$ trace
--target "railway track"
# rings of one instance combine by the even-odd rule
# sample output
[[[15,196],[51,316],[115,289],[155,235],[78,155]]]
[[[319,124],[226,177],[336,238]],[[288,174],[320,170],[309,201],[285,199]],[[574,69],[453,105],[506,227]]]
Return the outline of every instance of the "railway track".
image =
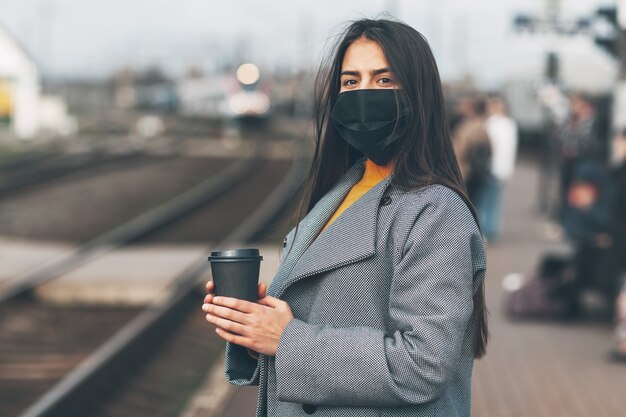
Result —
[[[31,300],[19,300],[0,306],[0,391],[0,415],[9,417],[18,415],[65,375],[71,369],[78,365],[94,348],[108,339],[124,324],[137,315],[140,310],[136,308],[107,309],[103,308],[62,308],[40,304],[35,306]]]
[[[34,150],[15,155],[10,160],[0,161],[0,197],[15,192],[81,171],[86,175],[98,175],[105,169],[115,169],[130,163],[141,164],[158,161],[158,157],[146,155],[143,151],[126,149],[130,146],[128,137],[133,131],[132,127],[140,114],[129,115],[122,113],[111,118],[91,120],[85,120],[79,147],[84,148],[82,153],[67,153],[57,149]],[[186,119],[169,115],[165,118],[168,137],[181,138],[188,137],[220,137],[223,129],[217,121]],[[122,148],[127,150],[120,153]]]
[[[147,157],[137,152],[120,155],[107,155],[99,153],[89,153],[82,155],[59,155],[42,160],[24,167],[0,174],[0,197],[32,187],[41,185],[49,182],[81,171],[84,176],[100,175],[106,170],[116,170],[131,164],[136,165],[161,162],[164,158]]]
[[[14,152],[0,159],[0,175],[9,175],[23,171],[31,168],[37,164],[49,160],[58,156],[59,152],[55,150],[47,149],[38,149],[36,150],[24,150],[20,152]]]
[[[80,172],[10,195],[0,199],[0,235],[34,240],[71,242],[80,245],[140,215],[150,209],[166,202],[207,178],[227,168],[234,159],[229,157],[182,157],[151,158],[147,163],[127,163],[114,170],[105,167],[97,172]]]
[[[198,320],[188,320],[192,311],[197,311],[197,300],[190,302],[198,290],[191,282],[206,268],[205,261],[193,266],[177,280],[172,292],[145,309],[129,308],[110,309],[96,308],[66,308],[41,305],[30,296],[29,290],[119,246],[144,238],[157,230],[162,232],[170,227],[175,229],[175,221],[182,218],[214,200],[222,204],[228,200],[233,205],[254,190],[276,197],[271,191],[278,179],[284,175],[286,167],[276,168],[271,162],[251,157],[222,172],[219,178],[210,179],[165,205],[146,213],[133,221],[85,244],[75,253],[66,259],[23,277],[2,290],[0,297],[0,324],[0,416],[34,415],[48,409],[43,415],[74,415],[57,411],[77,392],[81,392],[81,398],[86,398],[102,378],[110,385],[112,371],[116,376],[119,369],[130,370],[142,363],[136,357],[127,363],[127,357],[140,346],[141,357],[179,352],[181,348],[167,347],[156,349],[145,349],[145,343],[157,347],[169,330],[183,332],[177,341],[188,340],[197,330]],[[249,207],[248,225],[259,230],[278,206],[275,200],[273,206]],[[202,366],[196,366],[195,372],[186,372],[176,386],[180,388],[194,382],[203,372]],[[205,349],[195,349],[205,361],[199,363],[211,363],[207,353],[216,351],[203,345]],[[179,360],[198,360],[197,356],[176,354]],[[252,172],[257,174],[250,177],[240,188],[234,186]],[[23,414],[25,405],[32,404],[38,398],[42,398]],[[73,382],[81,375],[84,381],[79,384]],[[158,360],[157,364],[168,364],[168,360]],[[229,227],[234,230],[239,217]],[[96,365],[96,372],[85,372]],[[80,415],[94,415],[92,411],[84,412]],[[179,314],[186,319],[171,319]],[[65,398],[62,402],[51,399]],[[73,394],[58,395],[66,391]],[[76,386],[71,390],[67,391],[68,386]],[[96,392],[104,392],[101,386]]]

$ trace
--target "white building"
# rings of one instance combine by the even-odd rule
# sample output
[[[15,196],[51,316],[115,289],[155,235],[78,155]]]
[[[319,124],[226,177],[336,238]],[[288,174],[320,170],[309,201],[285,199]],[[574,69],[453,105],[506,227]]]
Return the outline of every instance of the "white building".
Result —
[[[38,70],[33,60],[1,24],[0,26],[0,129],[7,128],[19,138],[28,139],[33,137],[38,131],[40,108],[40,80]]]

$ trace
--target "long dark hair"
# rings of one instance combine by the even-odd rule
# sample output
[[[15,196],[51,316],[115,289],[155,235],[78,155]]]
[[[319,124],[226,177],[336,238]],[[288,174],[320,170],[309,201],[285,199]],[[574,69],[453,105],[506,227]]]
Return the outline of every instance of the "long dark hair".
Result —
[[[454,153],[448,130],[442,87],[437,66],[427,41],[420,33],[405,23],[386,19],[363,19],[351,22],[327,57],[321,64],[315,82],[314,130],[315,150],[309,175],[297,215],[296,225],[330,189],[347,170],[364,155],[339,137],[330,120],[330,114],[340,90],[340,72],[345,53],[350,44],[361,37],[377,42],[382,48],[396,82],[402,87],[396,90],[397,98],[408,104],[409,111],[406,135],[396,148],[393,169],[394,173],[391,184],[403,190],[417,189],[432,184],[442,184],[457,192],[467,204],[478,224],[476,212],[468,197]],[[473,296],[477,335],[474,348],[474,358],[480,358],[485,355],[488,338],[487,313],[483,284]]]

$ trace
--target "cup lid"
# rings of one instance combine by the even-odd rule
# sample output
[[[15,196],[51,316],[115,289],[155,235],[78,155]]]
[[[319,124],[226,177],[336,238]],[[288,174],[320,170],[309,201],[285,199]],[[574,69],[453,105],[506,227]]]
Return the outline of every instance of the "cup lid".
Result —
[[[236,259],[261,260],[264,258],[260,255],[259,249],[255,248],[245,248],[241,249],[220,250],[212,251],[208,259],[209,261],[213,260]]]

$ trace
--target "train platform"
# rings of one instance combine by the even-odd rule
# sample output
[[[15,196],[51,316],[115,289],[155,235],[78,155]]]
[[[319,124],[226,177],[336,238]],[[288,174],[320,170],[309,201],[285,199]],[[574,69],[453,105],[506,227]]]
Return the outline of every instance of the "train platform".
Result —
[[[147,304],[156,299],[167,289],[171,282],[189,266],[201,258],[209,248],[197,245],[174,246],[170,245],[150,245],[118,249],[76,268],[55,280],[37,287],[34,291],[38,298],[46,302],[58,304],[139,305]]]
[[[0,236],[0,262],[3,266],[0,269],[0,288],[7,283],[19,276],[47,264],[55,262],[67,256],[74,250],[74,246],[70,244],[53,242],[44,242],[18,238]]]
[[[114,250],[84,264],[52,281],[35,288],[34,293],[40,300],[54,304],[109,305],[128,305],[139,306],[147,304],[159,297],[176,277],[195,262],[206,260],[206,254],[213,249],[213,245],[185,245],[148,244],[126,247]],[[28,272],[68,256],[76,249],[72,245],[0,238],[0,250],[3,267],[0,277],[0,285]],[[258,245],[264,258],[261,264],[261,281],[268,283],[278,266],[279,246],[270,244]]]
[[[626,377],[626,365],[608,360],[613,341],[612,324],[590,317],[574,322],[512,322],[504,316],[502,308],[503,296],[502,279],[510,273],[530,273],[535,267],[541,255],[547,251],[562,251],[568,248],[550,232],[550,225],[539,213],[538,191],[540,174],[533,162],[523,161],[518,164],[515,177],[506,185],[504,195],[504,214],[505,224],[501,240],[488,244],[488,268],[486,292],[490,317],[491,339],[486,357],[474,363],[472,415],[478,417],[549,417],[558,416],[577,417],[626,415],[626,398],[623,394]],[[184,417],[206,416],[239,417],[254,416],[258,387],[230,387],[223,376],[223,361],[215,364],[212,374],[207,376],[207,381],[187,407]]]
[[[593,298],[587,298],[588,314],[579,321],[563,322],[512,322],[504,316],[502,308],[504,292],[502,288],[502,279],[509,273],[531,273],[543,253],[567,251],[567,246],[560,240],[554,240],[549,225],[538,212],[538,188],[541,174],[532,164],[518,164],[516,176],[506,185],[504,206],[506,223],[502,240],[488,247],[488,271],[486,293],[490,315],[491,338],[486,358],[475,362],[473,385],[473,415],[480,417],[523,417],[558,416],[577,417],[626,415],[626,398],[623,394],[626,366],[609,360],[613,339],[613,326],[597,315]]]

